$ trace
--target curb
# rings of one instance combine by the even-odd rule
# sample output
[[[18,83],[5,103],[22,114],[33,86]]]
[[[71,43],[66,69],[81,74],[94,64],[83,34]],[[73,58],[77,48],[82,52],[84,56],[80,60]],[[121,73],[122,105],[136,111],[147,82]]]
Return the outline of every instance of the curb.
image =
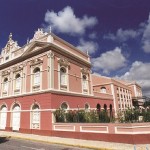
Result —
[[[71,144],[64,142],[56,142],[50,141],[46,140],[48,141],[44,140],[31,138],[29,138],[21,136],[13,136],[15,135],[8,136],[4,134],[2,135],[0,135],[0,137],[4,137],[4,136],[9,139],[12,138],[13,139],[28,140],[29,141],[38,142],[50,144],[54,144],[63,145],[77,147],[82,148],[86,148],[96,150],[114,150],[112,149],[104,148],[89,146],[80,145],[76,144]]]

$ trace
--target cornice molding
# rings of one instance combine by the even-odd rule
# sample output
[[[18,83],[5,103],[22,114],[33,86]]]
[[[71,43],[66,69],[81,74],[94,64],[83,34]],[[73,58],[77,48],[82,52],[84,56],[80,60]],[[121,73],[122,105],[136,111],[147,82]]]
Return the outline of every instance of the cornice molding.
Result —
[[[35,59],[30,61],[30,66],[33,66],[38,64],[42,64],[43,62],[43,60],[39,58]]]
[[[61,66],[66,66],[64,67],[70,66],[70,64],[68,60],[64,58],[60,58],[59,57],[58,62]]]
[[[21,56],[9,61],[10,62],[5,63],[0,65],[0,69],[3,69],[15,64],[20,63],[22,60],[22,62],[29,59],[32,59],[32,57],[40,55],[43,53],[47,52],[51,49],[52,52],[53,50],[54,54],[56,53],[61,54],[67,57],[72,61],[74,61],[80,63],[82,66],[84,63],[84,66],[91,67],[91,66],[90,62],[84,60],[74,55],[63,50],[59,47],[51,43],[50,44],[46,43],[45,43],[46,45],[38,50],[39,51],[34,51],[31,53],[24,54],[27,52],[23,52],[25,53]],[[33,43],[36,45],[37,43],[37,42]],[[38,42],[38,43],[42,43],[40,42]],[[43,42],[42,44],[44,44]]]
[[[46,89],[48,90],[43,90],[32,92],[19,94],[17,95],[12,95],[5,97],[7,96],[3,97],[0,97],[0,101],[2,99],[15,98],[25,96],[32,95],[43,94],[47,93],[52,94],[57,94],[69,96],[84,97],[88,98],[92,98],[102,100],[102,99],[104,100],[108,100],[113,101],[113,99],[111,98],[104,98],[95,96],[90,94],[90,95],[79,93],[68,91],[64,91],[53,89]]]
[[[4,70],[6,71],[2,71],[2,76],[10,75],[10,72],[12,71],[8,70]]]
[[[89,74],[90,72],[91,71],[87,68],[81,68],[82,75],[83,74]]]
[[[17,72],[23,70],[23,65],[19,65],[21,66],[16,66],[12,68],[12,70],[13,72]]]

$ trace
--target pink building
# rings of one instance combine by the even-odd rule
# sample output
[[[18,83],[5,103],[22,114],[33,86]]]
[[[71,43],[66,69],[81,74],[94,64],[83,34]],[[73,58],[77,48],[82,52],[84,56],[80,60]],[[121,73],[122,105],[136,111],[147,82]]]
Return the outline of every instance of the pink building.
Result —
[[[132,100],[134,100],[134,99],[142,96],[142,90],[140,86],[135,82],[132,82],[124,81],[112,78],[107,77],[94,74],[92,74],[92,81],[93,91],[94,95],[98,93],[104,93],[108,95],[113,95],[113,101],[115,113],[116,118],[119,111],[124,111],[124,110],[129,108],[129,109],[133,108],[133,105]]]
[[[61,39],[55,35],[51,33],[45,33],[42,29],[38,29],[35,33],[33,38],[28,43],[21,47],[18,46],[17,42],[13,41],[11,33],[9,39],[6,45],[2,50],[0,58],[0,82],[1,80],[0,89],[0,129],[3,130],[16,131],[29,132],[34,129],[38,132],[48,130],[52,130],[53,115],[52,114],[53,111],[59,108],[68,109],[103,109],[110,110],[112,111],[115,107],[115,110],[119,108],[114,102],[116,102],[115,95],[113,94],[115,89],[115,85],[104,84],[106,85],[102,92],[95,90],[98,88],[92,79],[92,75],[90,74],[91,68],[91,63],[88,55],[75,48],[74,46]],[[128,100],[127,104],[131,107],[131,100]],[[127,106],[123,103],[120,107],[123,108]],[[129,94],[130,88],[126,88],[124,87]],[[114,83],[119,83],[114,80]],[[92,86],[92,82],[94,83]],[[118,84],[122,85],[121,83]]]

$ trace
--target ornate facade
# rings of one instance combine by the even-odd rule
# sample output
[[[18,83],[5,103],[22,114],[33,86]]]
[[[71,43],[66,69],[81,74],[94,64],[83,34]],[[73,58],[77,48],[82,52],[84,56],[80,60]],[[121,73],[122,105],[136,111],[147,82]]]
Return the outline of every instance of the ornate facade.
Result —
[[[93,92],[92,79],[90,71],[91,69],[91,63],[88,55],[75,48],[74,46],[61,39],[52,33],[45,33],[42,29],[38,29],[35,33],[33,39],[27,42],[28,43],[21,47],[18,46],[17,42],[13,41],[11,33],[9,39],[4,49],[2,49],[0,60],[0,82],[1,80],[0,89],[0,129],[12,131],[28,132],[33,129],[39,131],[52,130],[53,115],[53,111],[59,108],[75,110],[78,109],[97,109],[97,106],[101,105],[101,109],[106,109],[109,111],[113,111],[113,95],[104,93],[97,95]]]

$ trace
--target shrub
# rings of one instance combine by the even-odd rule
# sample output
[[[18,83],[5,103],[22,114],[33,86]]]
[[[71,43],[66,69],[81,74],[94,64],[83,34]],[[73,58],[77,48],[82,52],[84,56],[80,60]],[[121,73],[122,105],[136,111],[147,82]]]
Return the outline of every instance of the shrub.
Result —
[[[77,113],[76,111],[67,111],[69,112],[66,112],[65,116],[66,114],[66,122],[78,122]]]
[[[104,110],[102,111],[91,110],[91,111],[80,110],[76,111],[77,110],[71,111],[73,110],[67,111],[66,111],[62,109],[59,109],[54,112],[55,119],[56,117],[56,122],[68,122],[73,123],[71,122],[90,123],[96,123],[100,122],[101,123],[105,123],[114,122],[114,118],[112,116],[110,117],[108,116],[108,112]],[[129,109],[122,112],[118,112],[118,121],[124,123],[128,123],[139,122],[139,116],[143,116],[143,122],[150,122],[150,111],[149,109],[142,111],[141,111],[138,109]]]
[[[124,122],[124,114],[120,111],[119,110],[117,116],[118,116],[117,120],[122,123]]]
[[[135,117],[137,117],[137,113],[136,113],[133,111],[129,109],[125,111],[124,114],[124,121],[127,122],[132,122],[130,123],[135,122],[135,120],[139,119]]]
[[[145,122],[150,122],[150,111],[145,112],[147,111],[143,112],[142,114],[144,123]]]
[[[110,122],[110,117],[109,117],[107,112],[104,110],[102,111],[100,111],[99,114],[99,122],[103,123],[107,123]]]
[[[59,109],[55,111],[54,113],[55,119],[56,117],[56,122],[65,122],[65,111],[61,109]]]
[[[139,122],[139,117],[142,116],[143,116],[143,120],[141,121],[146,122],[150,122],[150,111],[148,111],[142,110],[142,111],[138,109],[129,109],[123,112],[119,112],[118,115],[118,121],[123,123],[124,122],[131,123],[135,122]]]
[[[99,118],[97,112],[93,110],[89,112],[86,112],[86,117],[85,115],[86,122],[91,123],[95,123],[99,122]]]
[[[85,115],[86,117],[86,112],[83,110],[79,110],[77,113],[78,117],[77,115],[78,119],[78,123],[79,122],[83,123],[86,122]]]
[[[71,110],[67,112],[61,109],[59,109],[54,112],[55,119],[56,117],[56,122],[77,122],[86,123],[84,122],[89,123],[96,123],[100,122],[103,123],[110,122],[110,118],[107,113],[106,111],[97,112],[96,110],[86,111],[85,110],[71,111]]]

